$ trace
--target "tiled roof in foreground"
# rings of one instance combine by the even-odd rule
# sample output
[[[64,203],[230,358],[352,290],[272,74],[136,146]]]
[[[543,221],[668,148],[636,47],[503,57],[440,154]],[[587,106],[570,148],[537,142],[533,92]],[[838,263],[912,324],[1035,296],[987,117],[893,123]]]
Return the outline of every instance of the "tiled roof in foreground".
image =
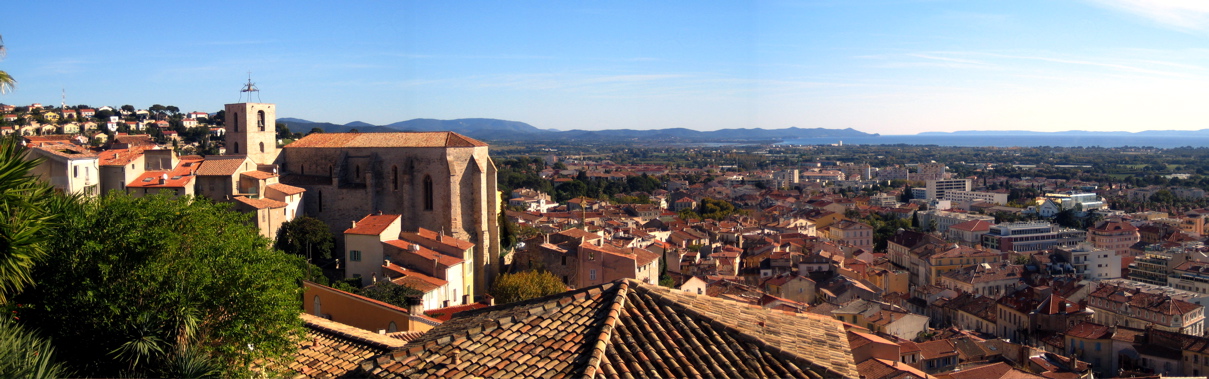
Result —
[[[381,335],[307,314],[299,314],[308,330],[305,338],[299,341],[299,349],[293,360],[284,364],[270,364],[269,367],[279,369],[283,367],[293,373],[293,378],[355,378],[361,376],[357,372],[358,364],[371,357],[385,353],[404,345],[407,341]]]
[[[627,279],[528,301],[463,312],[400,349],[362,362],[363,374],[379,378],[433,377],[621,378],[638,377],[743,377],[855,378],[859,377],[841,323],[826,317],[762,309],[735,302],[667,289]]]

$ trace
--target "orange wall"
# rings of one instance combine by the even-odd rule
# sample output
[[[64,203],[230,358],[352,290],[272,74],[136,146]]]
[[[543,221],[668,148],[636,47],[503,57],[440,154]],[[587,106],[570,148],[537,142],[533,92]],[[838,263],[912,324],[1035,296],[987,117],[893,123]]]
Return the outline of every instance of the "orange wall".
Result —
[[[381,330],[388,330],[388,326],[393,321],[396,325],[396,331],[425,331],[433,327],[420,322],[412,322],[410,315],[405,309],[377,303],[355,295],[311,282],[304,282],[305,290],[303,302],[305,313],[315,315],[314,300],[319,297],[321,315],[316,316],[330,315],[330,320],[374,332]]]

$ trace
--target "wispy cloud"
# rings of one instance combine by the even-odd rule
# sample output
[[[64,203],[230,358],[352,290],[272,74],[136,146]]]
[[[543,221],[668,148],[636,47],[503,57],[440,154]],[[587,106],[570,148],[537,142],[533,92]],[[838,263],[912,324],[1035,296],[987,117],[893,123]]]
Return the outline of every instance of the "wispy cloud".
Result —
[[[1086,0],[1096,4],[1132,13],[1146,18],[1166,26],[1186,31],[1193,31],[1204,32],[1209,31],[1209,1],[1201,0]]]

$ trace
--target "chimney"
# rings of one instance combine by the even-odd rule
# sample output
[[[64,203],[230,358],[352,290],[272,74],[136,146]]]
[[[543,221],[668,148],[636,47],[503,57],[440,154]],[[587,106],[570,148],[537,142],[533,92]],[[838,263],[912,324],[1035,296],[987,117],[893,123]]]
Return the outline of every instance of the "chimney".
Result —
[[[357,221],[352,221],[352,228],[356,228]]]
[[[407,296],[406,301],[408,312],[412,315],[423,315],[423,302],[421,296]]]

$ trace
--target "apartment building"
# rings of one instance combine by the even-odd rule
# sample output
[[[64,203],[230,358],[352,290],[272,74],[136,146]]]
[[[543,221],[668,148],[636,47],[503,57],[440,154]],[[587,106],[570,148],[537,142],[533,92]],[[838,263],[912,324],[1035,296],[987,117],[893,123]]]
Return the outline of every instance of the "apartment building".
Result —
[[[1086,232],[1080,230],[1068,228],[1062,228],[1057,225],[1046,222],[1022,222],[999,224],[992,226],[987,234],[982,235],[982,245],[987,248],[1003,252],[1033,252],[1061,247],[1070,247],[1084,241],[1086,237]]]

